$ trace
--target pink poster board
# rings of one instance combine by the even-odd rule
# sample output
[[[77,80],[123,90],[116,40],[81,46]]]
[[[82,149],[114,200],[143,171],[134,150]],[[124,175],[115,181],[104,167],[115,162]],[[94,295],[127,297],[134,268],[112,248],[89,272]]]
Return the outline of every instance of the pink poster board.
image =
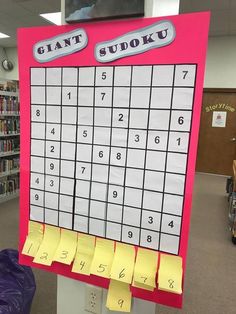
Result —
[[[148,200],[157,195],[162,197],[160,212],[154,213],[150,219],[159,221],[158,232],[153,227],[147,231],[144,219],[145,215],[151,212],[150,206],[142,191],[140,205],[132,204],[134,199],[130,185],[124,183],[122,188],[126,189],[126,197],[130,196],[131,206],[124,206],[125,196],[122,205],[124,211],[120,225],[121,235],[119,241],[153,249],[159,251],[181,256],[185,270],[190,219],[191,205],[198,137],[209,22],[209,12],[159,18],[153,18],[59,26],[40,27],[20,29],[18,35],[21,113],[21,178],[20,201],[20,242],[19,249],[21,253],[27,234],[29,219],[49,224],[53,219],[52,210],[46,209],[47,204],[36,204],[31,201],[34,189],[29,180],[34,171],[32,158],[39,158],[41,153],[38,149],[40,143],[35,124],[40,128],[40,122],[47,124],[48,120],[38,121],[33,113],[47,105],[48,119],[52,108],[55,117],[57,100],[55,95],[58,87],[54,80],[60,80],[58,84],[69,100],[64,102],[69,107],[75,96],[78,105],[78,94],[73,94],[77,87],[86,88],[86,96],[95,86],[103,98],[116,89],[114,96],[109,96],[113,106],[97,112],[101,104],[98,103],[91,127],[95,133],[94,122],[100,123],[99,127],[117,130],[121,137],[124,129],[128,140],[133,133],[133,143],[140,143],[142,134],[146,134],[144,147],[128,147],[130,151],[135,148],[145,151],[144,166],[140,170],[145,177],[141,188],[147,195]],[[32,258],[20,254],[20,263],[39,268],[96,285],[107,288],[109,281],[95,276],[85,276],[72,273],[71,267],[54,262],[50,268],[32,262]],[[66,213],[59,213],[62,219],[58,218],[57,223],[61,227],[114,239],[114,235],[108,229],[117,225],[106,221],[106,234],[101,234],[96,229],[90,216],[86,217],[89,225],[84,230],[81,226],[81,216],[70,216]],[[153,293],[132,287],[132,296],[175,307],[182,307],[182,295],[173,294],[155,289]],[[132,164],[129,171],[128,156],[123,164],[112,164],[112,152],[105,165],[108,169],[110,176],[114,165],[131,172],[131,179],[139,165]],[[135,213],[141,214],[139,226],[127,222],[137,216],[129,209],[141,207]],[[126,94],[128,105],[121,106],[115,104],[115,97],[125,103],[124,96],[118,96],[119,90],[122,95]],[[40,94],[44,87],[47,94],[48,104],[40,103]],[[118,163],[123,153],[128,151],[127,145],[124,151],[113,150]],[[104,125],[107,112],[110,112],[111,125]],[[153,148],[153,145],[163,141],[167,144],[159,149]],[[115,125],[115,113],[119,122],[128,122],[125,126]],[[57,158],[61,162],[66,153],[61,149]],[[86,201],[91,205],[92,192],[91,187]],[[63,120],[69,118],[69,110],[67,106]],[[106,199],[106,219],[108,214],[109,199]],[[102,150],[96,150],[96,143],[92,142],[94,154]],[[36,213],[36,207],[43,209],[43,215]],[[45,151],[50,140],[44,137]],[[66,130],[59,141],[62,148],[63,136],[67,136]],[[110,135],[109,147],[114,146]],[[109,79],[111,83],[103,84],[103,80]],[[76,113],[80,120],[84,113]],[[68,186],[66,179],[61,186]],[[149,98],[145,109],[145,97]],[[39,193],[45,193],[45,185]],[[113,191],[113,197],[117,197],[117,191]],[[159,124],[159,128],[154,126],[156,120]],[[174,212],[169,208],[175,204]],[[76,104],[71,112],[78,109]],[[135,240],[135,233],[138,229],[138,235]],[[73,75],[78,77],[72,82]],[[42,158],[51,158],[50,154]],[[131,234],[134,238],[128,242]],[[152,177],[154,171],[157,179]],[[53,193],[49,190],[47,197]],[[77,119],[74,124],[80,125]],[[100,156],[106,153],[105,148]],[[156,189],[159,183],[163,186]],[[146,127],[142,126],[145,119]],[[153,137],[153,143],[148,141]],[[146,206],[147,211],[141,211]]]

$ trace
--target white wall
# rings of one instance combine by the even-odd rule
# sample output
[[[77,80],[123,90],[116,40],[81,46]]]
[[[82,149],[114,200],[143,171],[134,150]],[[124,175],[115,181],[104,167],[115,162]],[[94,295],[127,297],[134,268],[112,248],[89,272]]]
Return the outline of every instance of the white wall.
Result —
[[[207,62],[204,87],[213,88],[236,88],[236,36],[228,36],[226,37],[214,37],[210,38],[208,47]],[[18,79],[18,71],[17,48],[7,48],[6,50],[8,58],[12,61],[14,65],[14,69],[9,72],[3,71],[1,64],[0,65],[0,78],[14,79]],[[4,59],[4,54],[0,46],[0,63]]]
[[[5,55],[3,50],[0,46],[0,78],[16,80],[18,80],[18,65],[17,52],[17,48],[6,48],[6,52],[8,59],[12,62],[14,66],[13,70],[8,72],[8,71],[3,70],[1,63],[5,58]]]
[[[224,36],[220,37],[214,37],[210,38],[209,42],[207,58],[207,62],[204,87],[213,88],[236,88],[236,36]]]

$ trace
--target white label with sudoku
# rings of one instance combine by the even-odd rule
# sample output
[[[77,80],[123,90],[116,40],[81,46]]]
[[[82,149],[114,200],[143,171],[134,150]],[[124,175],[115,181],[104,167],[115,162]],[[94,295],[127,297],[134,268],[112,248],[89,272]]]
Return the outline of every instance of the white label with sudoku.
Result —
[[[194,94],[196,71],[196,64],[163,65],[102,66],[96,67],[47,67],[31,68],[31,128],[30,219],[36,221],[77,231],[174,254],[178,254],[180,244],[183,207]]]

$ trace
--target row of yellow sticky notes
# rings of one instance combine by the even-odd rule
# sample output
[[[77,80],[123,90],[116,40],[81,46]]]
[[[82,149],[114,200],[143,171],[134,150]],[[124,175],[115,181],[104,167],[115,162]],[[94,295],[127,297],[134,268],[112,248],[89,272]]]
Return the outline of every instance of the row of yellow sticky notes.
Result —
[[[133,285],[132,286],[152,291],[156,288],[156,278],[158,266],[158,253],[151,250],[139,248],[136,253],[134,246],[120,243],[109,240],[98,238],[97,239],[93,236],[82,234],[72,231],[59,228],[30,221],[28,235],[22,253],[34,257],[33,262],[49,266],[55,261],[69,265],[73,262],[72,272],[87,275],[93,274],[102,277]],[[175,293],[181,293],[182,279],[182,258],[175,256],[161,254],[160,264],[158,278],[159,289]]]

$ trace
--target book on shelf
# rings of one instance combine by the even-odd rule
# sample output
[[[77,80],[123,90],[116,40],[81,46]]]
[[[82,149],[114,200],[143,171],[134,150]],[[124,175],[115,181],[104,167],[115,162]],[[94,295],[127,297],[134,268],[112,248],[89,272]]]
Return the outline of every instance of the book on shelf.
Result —
[[[19,114],[19,105],[18,98],[14,96],[6,96],[0,95],[0,115],[9,114]]]
[[[0,79],[0,91],[13,92],[17,92],[19,89],[19,82],[15,80],[12,80]]]
[[[10,139],[8,138],[9,139],[4,139],[0,140],[0,154],[2,153],[11,152],[15,152],[19,151],[20,147],[20,145],[19,138]]]
[[[20,130],[20,122],[18,118],[10,118],[6,119],[0,119],[0,136],[9,135],[19,134]]]
[[[19,176],[17,175],[12,175],[11,177],[0,181],[0,197],[1,197],[12,194],[19,190]]]
[[[6,173],[8,173],[12,171],[19,170],[19,157],[12,157],[14,158],[4,159],[0,159],[0,175]]]

